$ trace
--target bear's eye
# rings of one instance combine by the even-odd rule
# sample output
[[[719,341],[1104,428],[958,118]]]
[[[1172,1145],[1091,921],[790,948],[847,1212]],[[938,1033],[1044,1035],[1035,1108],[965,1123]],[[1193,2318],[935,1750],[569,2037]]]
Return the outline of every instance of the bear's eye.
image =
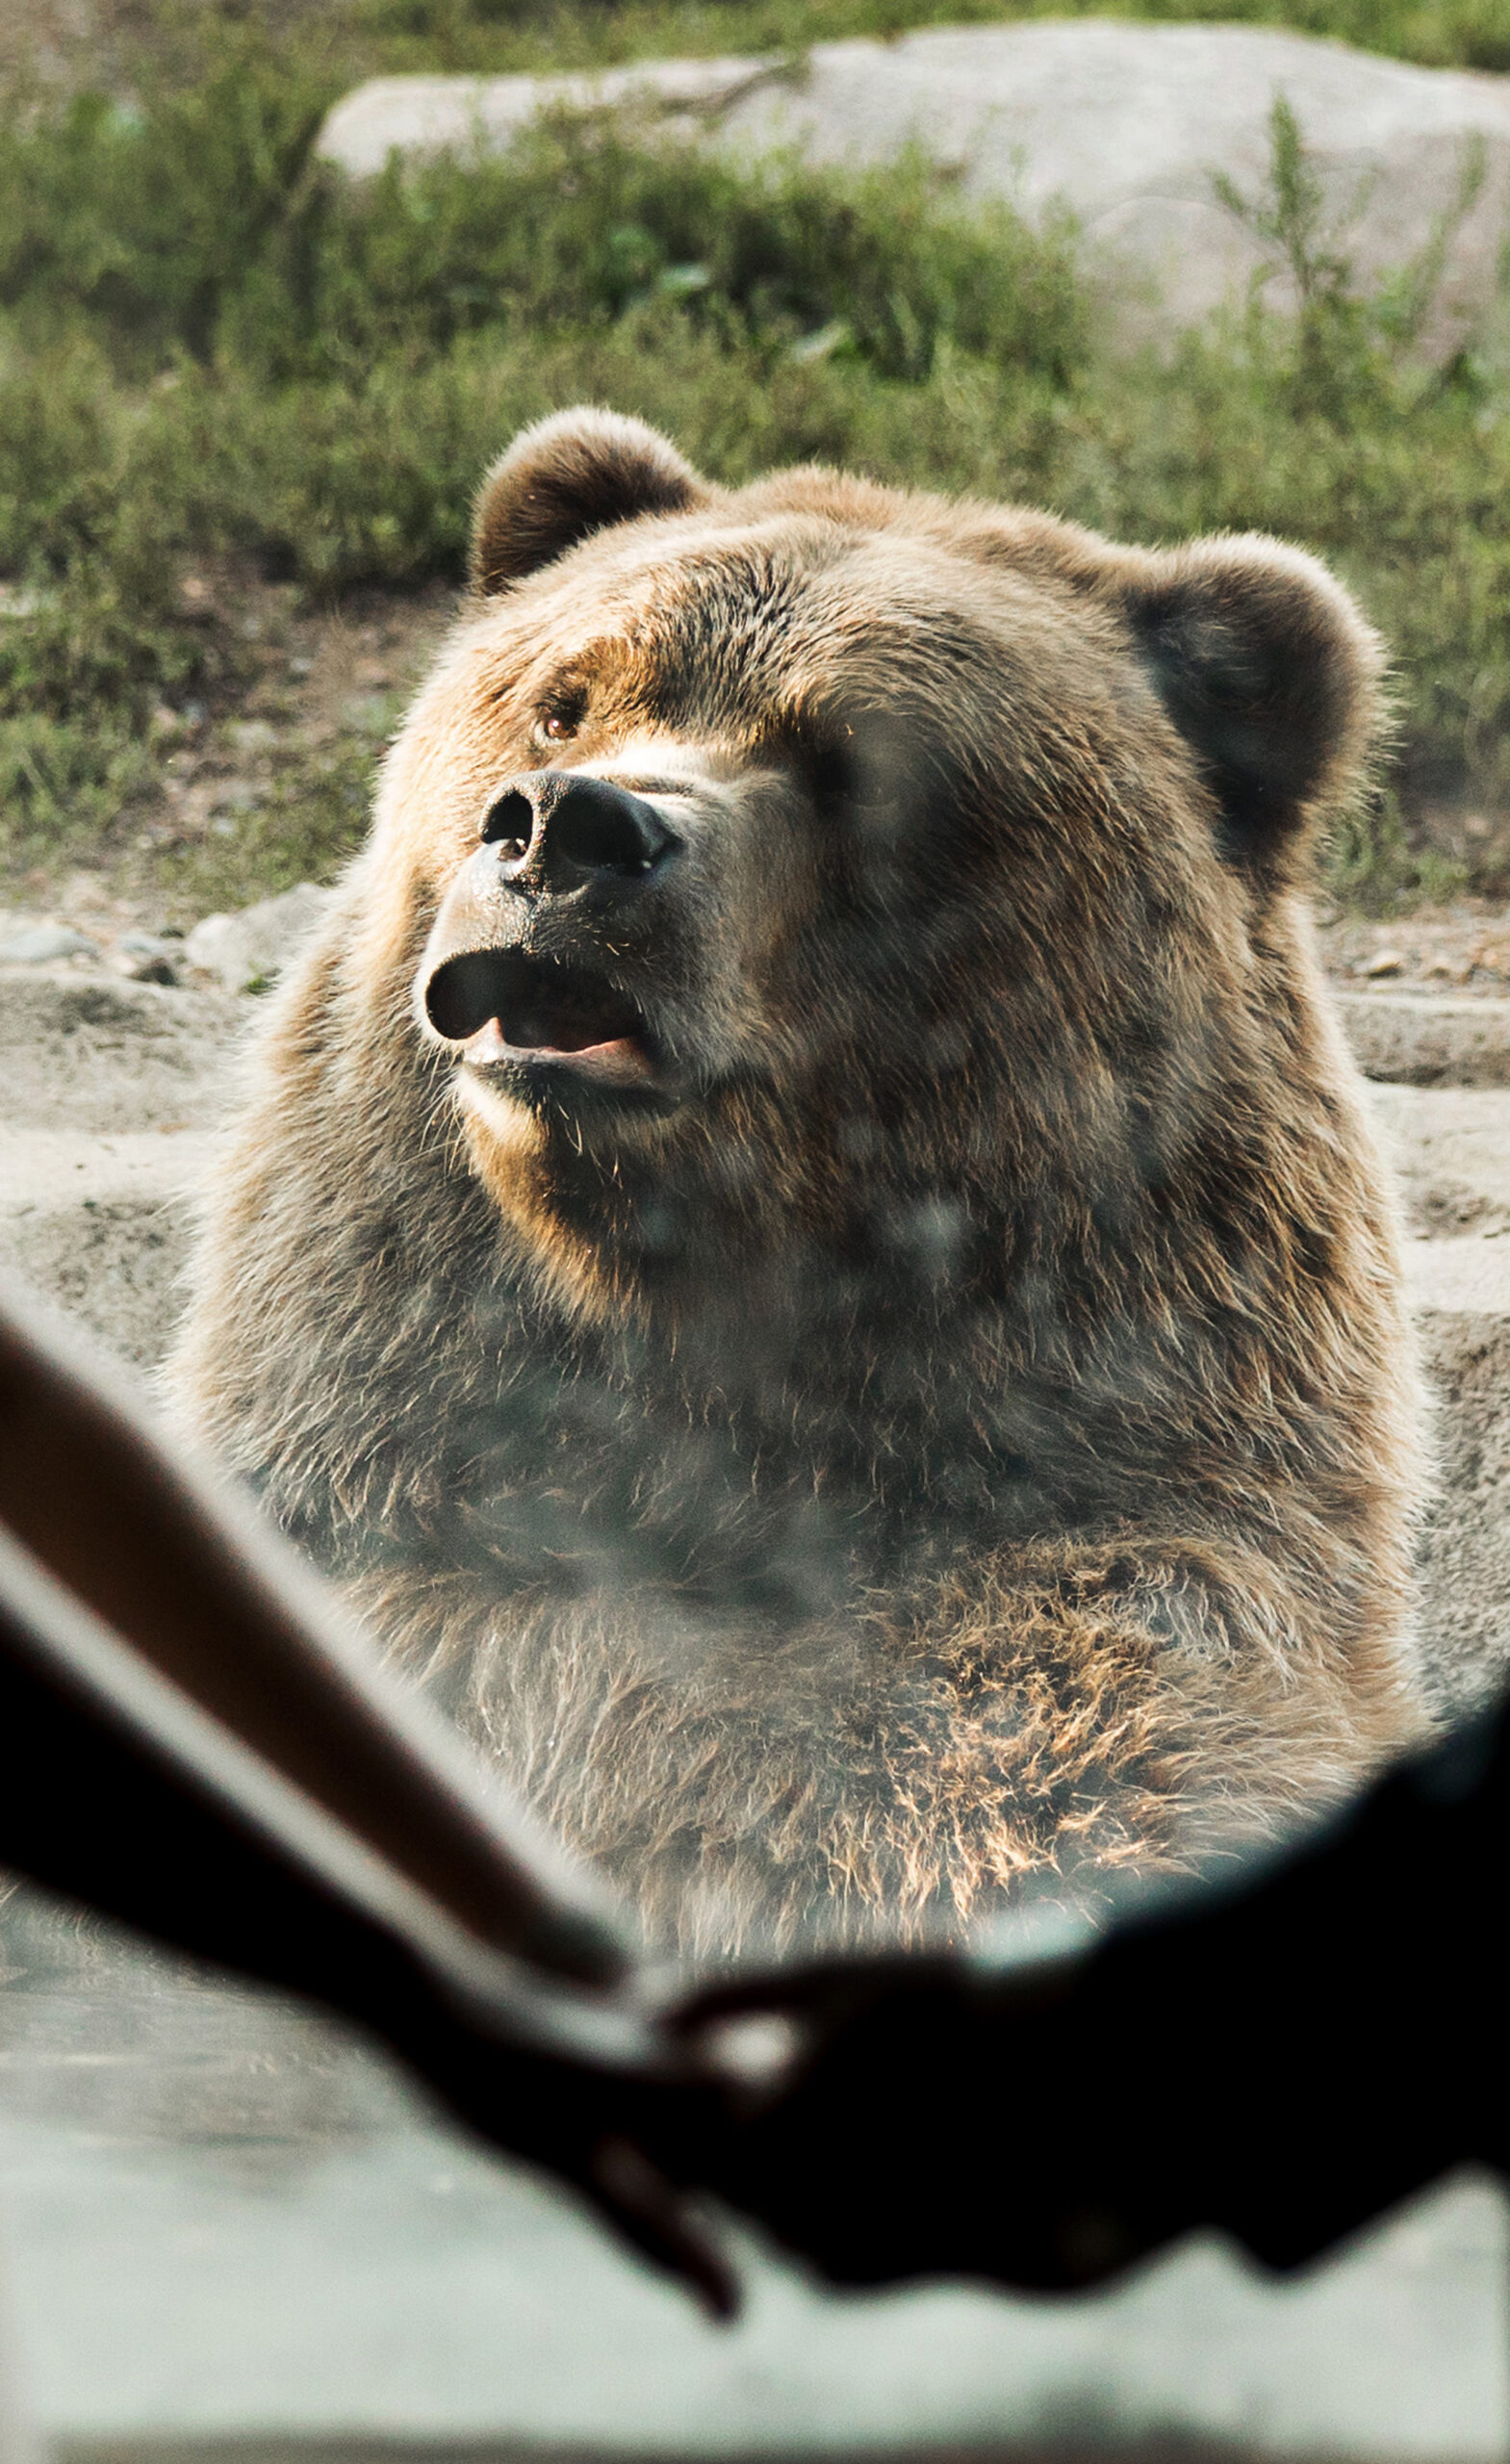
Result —
[[[822,808],[859,815],[889,810],[900,801],[908,783],[909,750],[888,725],[862,720],[805,748],[805,766],[811,792]]]
[[[821,808],[830,809],[848,801],[853,779],[853,764],[849,746],[842,741],[831,740],[803,744],[800,748],[802,767],[809,792]]]
[[[536,718],[534,732],[538,741],[559,743],[571,740],[579,732],[585,712],[586,694],[578,690],[573,689],[554,693],[541,705]]]

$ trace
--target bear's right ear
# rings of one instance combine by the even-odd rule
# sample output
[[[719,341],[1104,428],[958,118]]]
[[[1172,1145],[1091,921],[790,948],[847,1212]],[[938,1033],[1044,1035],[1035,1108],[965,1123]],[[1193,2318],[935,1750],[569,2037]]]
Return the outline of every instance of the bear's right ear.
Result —
[[[1120,552],[1122,593],[1145,661],[1169,715],[1186,739],[1219,810],[1223,848],[1231,860],[1256,876],[1283,869],[1286,848],[1303,849],[1311,828],[1331,818],[1363,783],[1381,722],[1382,646],[1344,589],[1318,560],[1271,538],[1248,534],[1208,539],[1165,553]]]
[[[642,517],[687,511],[708,500],[711,491],[667,440],[644,424],[601,410],[580,407],[558,413],[523,431],[489,473],[478,495],[473,531],[471,566],[472,586],[482,596],[494,595],[548,564],[596,531]]]

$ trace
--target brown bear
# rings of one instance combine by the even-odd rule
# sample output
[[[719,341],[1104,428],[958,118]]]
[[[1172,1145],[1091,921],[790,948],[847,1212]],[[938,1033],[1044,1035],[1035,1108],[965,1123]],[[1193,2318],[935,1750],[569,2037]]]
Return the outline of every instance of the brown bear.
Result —
[[[1044,514],[906,493],[812,468],[724,492],[639,423],[578,409],[525,433],[488,477],[475,517],[472,596],[385,766],[373,831],[304,962],[268,1006],[246,1107],[215,1182],[176,1379],[198,1426],[356,1596],[397,1659],[439,1691],[543,1813],[633,1895],[653,1939],[687,1950],[942,1934],[1033,1887],[1092,1901],[1119,1869],[1172,1870],[1317,1809],[1418,1726],[1407,1621],[1417,1407],[1390,1207],[1311,947],[1304,888],[1317,829],[1357,788],[1377,721],[1379,646],[1340,587],[1307,555],[1258,536],[1132,551]]]

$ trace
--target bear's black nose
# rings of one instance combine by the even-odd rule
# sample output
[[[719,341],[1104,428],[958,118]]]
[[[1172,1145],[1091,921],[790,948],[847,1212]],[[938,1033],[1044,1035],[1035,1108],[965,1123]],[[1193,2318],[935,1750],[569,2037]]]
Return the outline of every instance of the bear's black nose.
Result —
[[[481,829],[483,843],[496,848],[502,875],[522,888],[562,895],[590,883],[628,883],[651,874],[675,843],[674,836],[652,805],[611,782],[561,772],[544,771],[516,777],[494,803]]]

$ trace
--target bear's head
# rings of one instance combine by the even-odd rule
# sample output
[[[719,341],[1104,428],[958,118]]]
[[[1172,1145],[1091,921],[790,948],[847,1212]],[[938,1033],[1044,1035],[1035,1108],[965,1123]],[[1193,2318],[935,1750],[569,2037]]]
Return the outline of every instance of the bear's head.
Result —
[[[408,954],[418,1032],[465,1123],[472,1164],[553,1291],[587,1316],[757,1307],[764,1283],[793,1293],[819,1265],[857,1307],[947,1296],[1046,1262],[1185,1203],[1239,1208],[1247,1131],[1305,1093],[1310,994],[1295,900],[1317,827],[1357,787],[1376,720],[1378,647],[1343,591],[1312,559],[1267,538],[1234,536],[1164,552],[1122,549],[1048,516],[911,495],[809,469],[729,493],[706,484],[661,437],[636,423],[585,409],[552,418],[519,438],[480,493],[470,609],[389,763],[369,880]]]

